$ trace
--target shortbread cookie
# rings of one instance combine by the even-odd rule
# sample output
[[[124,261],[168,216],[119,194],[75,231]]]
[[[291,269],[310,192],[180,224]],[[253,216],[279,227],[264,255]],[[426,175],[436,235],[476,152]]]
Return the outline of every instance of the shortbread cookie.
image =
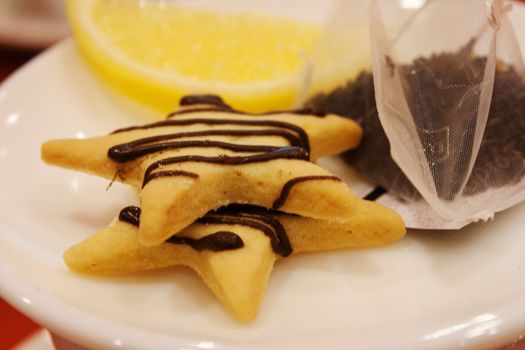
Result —
[[[242,321],[252,320],[257,312],[276,258],[302,252],[376,246],[396,241],[406,233],[403,222],[398,214],[373,202],[359,200],[353,216],[345,224],[305,218],[248,206],[232,206],[208,214],[159,246],[153,247],[143,247],[138,240],[138,229],[140,209],[133,207],[124,208],[118,220],[108,227],[67,250],[64,255],[65,262],[73,271],[90,274],[117,274],[156,269],[178,265],[188,266],[197,272],[233,316]]]
[[[42,158],[48,163],[91,173],[142,187],[141,198],[142,213],[139,239],[145,245],[159,245],[170,235],[179,231],[209,211],[233,203],[248,203],[316,219],[343,221],[353,214],[356,199],[344,183],[327,171],[312,163],[308,159],[356,147],[362,132],[354,122],[334,115],[313,115],[308,111],[276,112],[259,115],[244,114],[232,109],[213,96],[189,96],[181,101],[181,108],[169,116],[167,120],[146,125],[121,129],[102,137],[50,141],[42,146]]]

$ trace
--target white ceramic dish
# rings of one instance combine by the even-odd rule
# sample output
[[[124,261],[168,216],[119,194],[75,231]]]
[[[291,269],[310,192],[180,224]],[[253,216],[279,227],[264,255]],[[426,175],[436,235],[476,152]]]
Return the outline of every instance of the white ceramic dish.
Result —
[[[65,42],[44,54],[17,73],[0,88],[0,294],[16,307],[55,333],[80,345],[94,349],[262,349],[289,348],[314,349],[436,349],[453,348],[490,349],[509,343],[525,331],[525,262],[524,247],[525,204],[497,215],[495,222],[473,225],[456,232],[411,232],[402,242],[382,248],[303,255],[279,261],[273,274],[258,318],[248,326],[234,322],[195,274],[182,268],[115,278],[89,278],[70,273],[62,263],[61,254],[68,247],[108,224],[120,208],[136,200],[133,191],[116,183],[106,192],[107,181],[79,173],[46,166],[38,159],[41,142],[51,138],[94,135],[108,132],[118,127],[144,122],[152,113],[120,99],[98,82],[85,67],[70,42]]]

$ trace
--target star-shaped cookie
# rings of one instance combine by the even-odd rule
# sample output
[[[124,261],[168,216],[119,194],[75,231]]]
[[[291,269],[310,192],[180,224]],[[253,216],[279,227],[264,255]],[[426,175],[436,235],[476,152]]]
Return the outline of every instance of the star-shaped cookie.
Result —
[[[179,265],[188,266],[196,271],[232,315],[240,321],[249,321],[256,316],[275,261],[280,257],[303,252],[375,246],[392,242],[401,238],[406,233],[403,221],[397,213],[373,202],[358,200],[354,214],[346,223],[340,223],[306,218],[249,206],[231,206],[208,214],[159,246],[147,247],[140,244],[138,237],[140,209],[136,207],[129,207],[122,210],[119,219],[106,228],[67,250],[64,255],[65,262],[72,271],[90,274],[118,274],[157,269]]]
[[[342,222],[354,214],[357,199],[341,180],[308,160],[356,147],[360,140],[361,130],[355,122],[335,115],[324,115],[307,110],[301,110],[254,115],[242,113],[232,109],[215,96],[189,96],[182,99],[180,108],[163,121],[117,130],[109,135],[85,139],[56,140],[45,143],[42,148],[42,157],[47,163],[83,171],[124,182],[141,188],[141,203],[142,213],[139,237],[142,244],[149,246],[160,244],[172,234],[178,232],[209,211],[232,203],[251,204],[312,218]]]

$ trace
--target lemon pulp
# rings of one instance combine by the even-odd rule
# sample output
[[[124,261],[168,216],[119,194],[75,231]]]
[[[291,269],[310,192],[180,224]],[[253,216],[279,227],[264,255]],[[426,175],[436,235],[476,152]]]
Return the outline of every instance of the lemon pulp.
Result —
[[[79,49],[100,76],[112,86],[139,101],[165,111],[173,109],[182,95],[190,93],[217,93],[236,108],[252,112],[293,107],[304,82],[303,69],[304,61],[300,53],[308,54],[319,36],[320,28],[313,24],[256,14],[237,14],[207,10],[184,8],[158,1],[102,0],[68,0],[68,15]]]

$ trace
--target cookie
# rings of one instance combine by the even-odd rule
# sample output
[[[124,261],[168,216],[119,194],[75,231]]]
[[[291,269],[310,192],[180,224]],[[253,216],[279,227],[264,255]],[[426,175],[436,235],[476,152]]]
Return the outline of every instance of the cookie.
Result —
[[[324,115],[307,110],[299,110],[288,112],[274,112],[256,115],[242,113],[232,109],[215,96],[189,96],[182,99],[180,108],[163,121],[117,130],[109,135],[85,139],[56,140],[45,143],[42,148],[42,158],[46,163],[84,171],[140,187],[142,212],[139,241],[148,246],[160,244],[170,235],[181,230],[209,211],[233,203],[251,204],[312,218],[334,221],[344,221],[353,214],[357,200],[344,183],[327,171],[308,160],[358,146],[362,130],[352,121],[333,115]]]
[[[122,210],[118,219],[113,224],[67,250],[64,255],[64,260],[70,269],[80,273],[100,275],[105,274],[118,274],[157,269],[179,265],[187,266],[196,271],[233,317],[241,321],[249,321],[256,316],[275,262],[279,258],[303,252],[376,246],[399,240],[406,233],[403,222],[398,214],[373,202],[359,200],[353,215],[347,222],[341,223],[312,219],[254,207],[234,205],[206,215],[159,246],[145,248],[139,241],[140,208],[129,207]]]

